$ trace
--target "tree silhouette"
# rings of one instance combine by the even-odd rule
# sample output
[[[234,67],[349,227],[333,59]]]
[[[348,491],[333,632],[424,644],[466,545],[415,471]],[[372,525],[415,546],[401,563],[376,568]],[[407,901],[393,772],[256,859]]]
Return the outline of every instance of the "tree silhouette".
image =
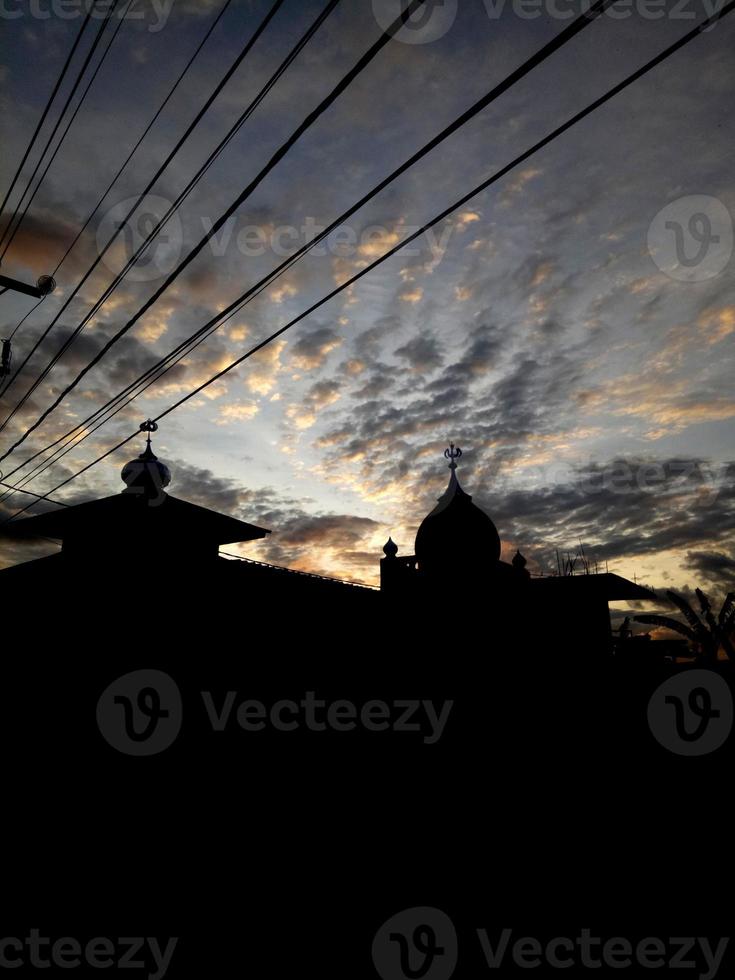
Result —
[[[698,656],[708,662],[716,662],[720,647],[724,650],[729,660],[735,660],[735,649],[731,640],[735,625],[735,593],[731,592],[727,595],[717,618],[713,614],[710,600],[703,591],[698,588],[694,590],[700,605],[700,610],[698,614],[684,598],[669,590],[666,595],[679,609],[686,618],[688,625],[670,617],[658,615],[643,615],[634,617],[636,622],[663,627],[683,635],[692,643]]]

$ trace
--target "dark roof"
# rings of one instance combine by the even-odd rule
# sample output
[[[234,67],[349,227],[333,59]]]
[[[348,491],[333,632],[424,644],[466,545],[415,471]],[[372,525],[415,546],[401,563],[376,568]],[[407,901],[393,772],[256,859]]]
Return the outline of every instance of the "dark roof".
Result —
[[[61,575],[65,566],[64,557],[61,552],[57,553],[34,559],[0,569],[0,576],[2,576],[4,586],[24,583],[27,578],[32,585],[39,577]]]
[[[300,570],[259,561],[242,556],[219,557],[220,564],[235,566],[237,574],[254,574],[267,577],[274,582],[289,580],[308,582],[330,589],[336,593],[342,592],[378,594],[381,590],[377,587],[364,585]]]
[[[531,587],[549,593],[555,592],[578,595],[580,600],[594,596],[604,598],[609,601],[633,600],[658,601],[658,596],[651,590],[612,573],[536,578],[530,580]]]
[[[123,493],[7,524],[3,531],[10,536],[20,538],[43,537],[63,540],[100,535],[100,541],[112,534],[118,536],[127,530],[173,537],[180,534],[188,539],[196,539],[221,545],[264,538],[270,531],[163,493],[158,500],[148,500],[129,493]]]

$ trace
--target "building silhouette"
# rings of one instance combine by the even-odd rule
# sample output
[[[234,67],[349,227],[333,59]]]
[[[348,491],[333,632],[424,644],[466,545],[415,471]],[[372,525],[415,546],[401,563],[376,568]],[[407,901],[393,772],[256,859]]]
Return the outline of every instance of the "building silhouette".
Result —
[[[126,487],[118,494],[8,523],[3,533],[17,540],[50,539],[62,543],[58,553],[0,570],[0,577],[6,601],[37,606],[41,600],[46,608],[84,601],[86,616],[104,619],[116,603],[134,601],[148,590],[159,616],[165,611],[193,612],[206,603],[211,611],[210,629],[222,632],[222,623],[230,623],[234,607],[248,617],[262,616],[270,600],[303,604],[324,600],[346,612],[358,604],[376,600],[377,590],[317,575],[246,559],[234,561],[219,555],[223,547],[264,539],[271,531],[181,499],[166,491],[172,477],[168,468],[153,452],[149,435],[145,451],[122,468],[121,475]]]
[[[484,609],[489,617],[484,629],[489,643],[503,642],[507,649],[540,650],[547,646],[579,653],[612,652],[612,637],[609,602],[624,600],[654,601],[653,592],[610,572],[531,577],[525,557],[518,550],[510,563],[501,560],[501,539],[493,521],[460,486],[456,470],[461,451],[452,445],[444,454],[449,461],[450,477],[446,490],[418,528],[413,555],[400,556],[392,538],[386,543],[381,564],[381,591],[394,607],[451,601],[457,608]]]
[[[413,555],[401,555],[392,538],[384,545],[379,590],[248,559],[233,561],[221,556],[222,547],[264,539],[272,531],[174,497],[167,491],[172,474],[152,451],[149,431],[145,451],[122,468],[122,493],[10,523],[5,532],[18,540],[44,538],[61,541],[60,552],[0,571],[4,597],[15,596],[17,601],[42,594],[45,605],[66,604],[83,596],[88,610],[105,610],[113,602],[126,602],[150,590],[159,611],[164,600],[193,610],[205,602],[224,611],[239,607],[250,620],[281,604],[317,609],[333,621],[377,613],[405,635],[431,634],[433,627],[424,621],[425,610],[433,604],[465,613],[482,610],[482,621],[474,625],[485,649],[500,656],[518,651],[540,653],[552,647],[576,654],[609,653],[613,649],[609,601],[655,599],[654,593],[617,575],[607,573],[532,577],[519,550],[509,564],[501,559],[501,538],[493,521],[460,486],[456,467],[462,451],[452,446],[446,451],[450,472],[448,486],[417,530]]]

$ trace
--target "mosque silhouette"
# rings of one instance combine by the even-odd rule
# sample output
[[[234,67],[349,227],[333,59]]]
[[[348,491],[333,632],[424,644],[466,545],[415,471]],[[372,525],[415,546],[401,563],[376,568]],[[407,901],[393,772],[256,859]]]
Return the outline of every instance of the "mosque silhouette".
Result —
[[[462,920],[469,923],[485,906],[498,922],[522,920],[532,899],[541,924],[567,900],[569,921],[584,922],[592,892],[584,877],[569,887],[571,854],[608,895],[611,880],[631,881],[627,852],[657,881],[649,855],[656,840],[667,863],[717,785],[727,788],[732,756],[723,757],[722,778],[659,745],[645,720],[651,694],[678,666],[611,656],[609,600],[650,598],[652,593],[615,575],[532,576],[521,555],[502,561],[499,530],[458,481],[459,450],[449,447],[449,485],[417,529],[414,553],[404,556],[390,539],[380,562],[381,589],[371,589],[256,562],[227,560],[218,554],[224,546],[263,539],[270,531],[182,500],[167,492],[175,477],[148,446],[125,466],[123,492],[9,524],[15,537],[60,539],[60,552],[0,572],[5,617],[14,627],[0,692],[0,733],[9,749],[9,841],[35,827],[35,847],[10,847],[19,880],[33,887],[28,921],[36,922],[39,889],[58,888],[58,921],[69,917],[71,874],[91,922],[119,902],[112,931],[145,909],[154,936],[163,910],[172,915],[169,934],[186,936],[187,950],[206,944],[208,971],[224,934],[236,936],[241,950],[276,917],[281,931],[273,941],[275,976],[281,973],[276,944],[300,943],[301,957],[335,926],[349,948],[348,965],[367,952],[373,933],[388,914],[423,903],[461,909],[483,854],[491,864]],[[173,745],[141,760],[116,750],[101,734],[95,709],[111,682],[151,668],[168,675],[180,691],[184,722]],[[416,704],[453,705],[442,738],[428,745],[421,730],[275,731],[242,732],[235,719],[249,705],[296,705],[310,693],[326,705],[411,711]],[[238,889],[220,887],[241,852],[248,866],[236,881],[253,889],[264,916],[245,923]],[[207,691],[219,711],[230,697],[234,704],[226,731],[214,730],[204,706]],[[668,892],[682,901],[678,878]],[[651,884],[640,892],[650,906]]]
[[[501,538],[493,521],[460,486],[456,467],[462,451],[453,445],[445,452],[450,472],[448,486],[417,530],[414,554],[402,556],[392,538],[384,545],[379,590],[252,560],[231,561],[219,554],[224,546],[263,539],[272,531],[174,497],[167,490],[173,476],[152,450],[150,434],[155,425],[143,423],[149,438],[144,452],[121,469],[125,488],[121,493],[11,523],[5,531],[17,539],[43,538],[61,541],[61,552],[0,571],[5,597],[43,594],[45,602],[68,602],[73,594],[104,607],[110,596],[129,597],[148,586],[157,597],[159,610],[164,594],[181,603],[201,603],[205,597],[224,611],[243,603],[246,616],[258,615],[281,601],[317,609],[333,621],[343,616],[380,614],[397,623],[405,618],[417,625],[427,604],[451,604],[457,609],[485,610],[486,616],[481,633],[483,644],[543,651],[545,644],[584,655],[609,653],[613,649],[609,602],[620,600],[652,600],[656,597],[648,590],[613,573],[531,577],[520,551],[509,564],[501,559]]]

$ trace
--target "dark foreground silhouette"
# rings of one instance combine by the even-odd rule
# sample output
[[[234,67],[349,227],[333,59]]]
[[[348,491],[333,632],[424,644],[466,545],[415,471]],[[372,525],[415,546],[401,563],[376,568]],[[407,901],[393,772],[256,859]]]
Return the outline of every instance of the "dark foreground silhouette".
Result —
[[[697,666],[613,657],[604,630],[588,642],[553,635],[523,589],[486,589],[445,575],[421,586],[375,592],[217,558],[217,548],[241,523],[219,515],[213,543],[211,514],[170,498],[156,512],[133,493],[41,519],[64,522],[65,554],[5,573],[4,614],[17,630],[5,646],[0,721],[4,758],[5,893],[11,895],[5,935],[25,935],[32,925],[58,936],[179,936],[167,976],[283,976],[375,977],[370,944],[381,923],[402,909],[425,905],[445,910],[462,928],[457,977],[484,976],[482,947],[467,940],[480,927],[550,938],[587,927],[634,939],[652,935],[714,935],[731,916],[718,884],[731,876],[729,788],[733,769],[732,736],[709,755],[679,755],[656,738],[649,721],[649,702],[662,683]],[[711,667],[732,688],[730,663]]]

